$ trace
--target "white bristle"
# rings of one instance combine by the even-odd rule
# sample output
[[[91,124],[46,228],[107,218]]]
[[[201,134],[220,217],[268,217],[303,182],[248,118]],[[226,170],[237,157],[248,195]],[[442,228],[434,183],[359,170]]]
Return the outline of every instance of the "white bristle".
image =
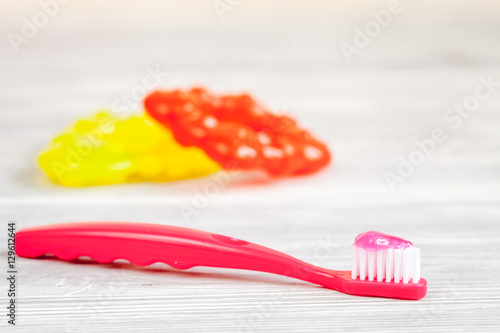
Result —
[[[403,283],[406,284],[408,283],[410,278],[411,262],[411,254],[412,250],[411,248],[407,248],[403,250],[403,258],[402,275]]]
[[[359,276],[360,280],[364,280],[366,279],[367,267],[367,252],[366,250],[362,248],[358,248],[358,253],[359,257],[358,261],[359,267]]]
[[[401,279],[402,273],[402,250],[400,249],[396,249],[394,253],[394,281],[395,283],[399,283]]]
[[[359,275],[359,270],[358,251],[358,247],[354,245],[352,247],[352,268],[351,275],[352,279],[356,279]]]
[[[376,260],[377,260],[376,264],[377,266],[377,273],[376,271],[377,280],[378,282],[382,282],[384,278],[385,274],[385,259],[386,251],[384,250],[380,250],[382,251],[377,251],[377,256]]]
[[[368,251],[367,254],[368,264],[367,262],[368,270],[368,280],[370,281],[374,281],[375,277],[376,269],[376,252],[374,251]]]
[[[413,268],[412,266],[413,276],[412,281],[413,283],[417,283],[420,279],[420,249],[415,247],[413,249]]]
[[[391,282],[392,278],[393,280],[394,268],[394,249],[387,249],[386,254],[386,282]]]
[[[404,249],[385,249],[374,251],[367,250],[363,248],[353,245],[352,250],[352,268],[351,275],[352,279],[356,279],[383,282],[381,281],[407,284],[410,283],[418,283],[420,279],[420,249],[411,246]]]

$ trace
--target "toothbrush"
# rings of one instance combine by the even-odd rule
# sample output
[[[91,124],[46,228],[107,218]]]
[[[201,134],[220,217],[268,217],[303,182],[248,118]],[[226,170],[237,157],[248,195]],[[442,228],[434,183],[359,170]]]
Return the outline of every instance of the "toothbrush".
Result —
[[[145,266],[158,262],[165,263],[176,269],[186,269],[196,266],[202,266],[260,271],[294,278],[353,295],[383,297],[416,300],[426,296],[427,281],[420,277],[420,252],[412,243],[399,238],[372,231],[363,233],[356,237],[352,250],[352,271],[336,271],[315,266],[275,250],[239,239],[203,231],[172,226],[152,224],[123,222],[79,222],[57,224],[21,229],[15,235],[16,252],[20,257],[35,258],[42,255],[51,254],[62,260],[72,260],[82,256],[87,256],[100,263],[110,263],[117,259],[125,259],[136,265]]]

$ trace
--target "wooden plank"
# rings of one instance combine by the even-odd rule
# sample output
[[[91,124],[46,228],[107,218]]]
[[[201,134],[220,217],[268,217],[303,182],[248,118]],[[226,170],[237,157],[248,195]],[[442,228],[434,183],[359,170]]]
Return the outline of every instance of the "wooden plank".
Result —
[[[122,261],[105,266],[82,260],[69,263],[51,259],[38,260],[18,259],[18,330],[44,332],[134,331],[181,332],[289,332],[385,332],[389,331],[488,332],[500,331],[500,208],[500,88],[495,91],[455,128],[443,118],[448,109],[473,95],[481,77],[500,79],[499,6],[490,2],[447,4],[404,3],[404,11],[349,65],[340,52],[339,43],[353,39],[355,27],[370,21],[370,11],[384,9],[388,2],[341,4],[325,1],[284,5],[261,0],[242,3],[221,22],[209,1],[175,5],[165,2],[119,3],[124,12],[92,2],[67,4],[36,36],[14,54],[6,38],[0,54],[0,210],[1,266],[6,264],[6,222],[15,219],[18,228],[67,221],[120,220],[177,225],[216,232],[261,244],[331,269],[350,269],[350,246],[358,233],[375,229],[409,239],[422,249],[422,274],[429,282],[428,296],[416,302],[350,296],[291,279],[261,273],[202,268],[179,271],[162,264],[139,268]],[[268,182],[259,174],[236,175],[195,215],[185,219],[181,212],[182,205],[190,205],[212,178],[163,184],[133,184],[75,189],[52,185],[35,165],[36,155],[53,135],[76,120],[108,105],[140,83],[152,65],[170,73],[160,85],[168,88],[203,83],[217,91],[249,90],[275,110],[296,114],[301,123],[329,143],[336,157],[333,166],[313,176]],[[407,159],[436,128],[443,128],[448,138],[392,192],[384,174],[398,171],[401,156]],[[29,17],[39,9],[34,4],[8,5],[0,13],[1,35],[19,31],[24,16]],[[7,302],[6,283],[0,283],[2,309]],[[3,318],[0,331],[13,331]]]

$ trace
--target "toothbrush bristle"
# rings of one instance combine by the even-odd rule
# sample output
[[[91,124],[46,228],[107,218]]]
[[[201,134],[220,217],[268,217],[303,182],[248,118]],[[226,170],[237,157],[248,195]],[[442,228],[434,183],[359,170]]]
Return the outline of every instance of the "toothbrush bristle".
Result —
[[[401,283],[405,284],[412,283],[418,283],[420,279],[420,249],[411,245],[402,249],[392,249],[392,248],[372,250],[373,249],[366,249],[353,245],[352,250],[352,279],[356,279],[372,281]]]

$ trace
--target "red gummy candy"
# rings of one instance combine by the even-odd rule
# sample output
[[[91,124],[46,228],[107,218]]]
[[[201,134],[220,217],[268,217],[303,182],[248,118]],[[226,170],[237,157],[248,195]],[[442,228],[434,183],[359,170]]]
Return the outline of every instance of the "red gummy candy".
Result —
[[[145,98],[144,104],[148,113],[160,123],[172,130],[174,137],[181,145],[200,147],[214,160],[227,169],[262,169],[272,176],[283,176],[313,173],[330,163],[331,157],[326,145],[317,140],[308,132],[299,128],[293,119],[284,115],[276,115],[266,110],[247,94],[237,95],[215,96],[202,88],[194,88],[187,92],[178,90],[154,92]]]

